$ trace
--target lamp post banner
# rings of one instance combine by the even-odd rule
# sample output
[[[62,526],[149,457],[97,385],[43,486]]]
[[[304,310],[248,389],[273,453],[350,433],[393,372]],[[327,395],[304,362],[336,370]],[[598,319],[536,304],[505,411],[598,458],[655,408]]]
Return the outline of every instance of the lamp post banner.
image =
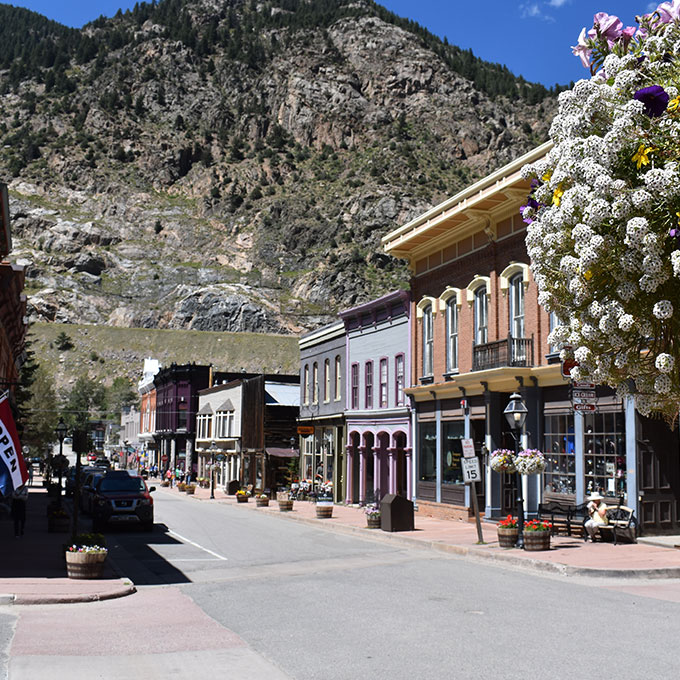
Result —
[[[29,476],[21,450],[19,439],[7,396],[0,397],[0,460],[2,464],[0,468],[0,490],[4,495],[24,485],[28,480]]]

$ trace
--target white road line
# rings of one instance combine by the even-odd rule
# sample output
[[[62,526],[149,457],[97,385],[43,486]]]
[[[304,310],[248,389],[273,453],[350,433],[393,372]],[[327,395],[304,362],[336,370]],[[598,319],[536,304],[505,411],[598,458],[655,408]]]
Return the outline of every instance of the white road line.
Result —
[[[190,544],[210,554],[219,559],[225,561],[229,559],[209,549],[208,549],[189,539],[180,535],[172,530],[168,530],[168,533],[176,537],[182,541],[182,542]]]

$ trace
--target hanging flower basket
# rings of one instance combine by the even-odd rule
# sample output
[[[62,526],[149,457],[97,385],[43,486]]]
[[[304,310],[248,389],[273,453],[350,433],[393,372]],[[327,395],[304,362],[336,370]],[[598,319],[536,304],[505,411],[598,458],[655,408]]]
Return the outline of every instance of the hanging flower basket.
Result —
[[[490,466],[493,471],[498,472],[512,473],[516,472],[515,461],[515,457],[513,452],[507,449],[497,449],[492,452],[490,456],[489,463]]]
[[[545,457],[541,451],[534,449],[527,449],[519,452],[519,453],[515,458],[515,468],[520,474],[529,475],[534,475],[543,472],[546,466]]]

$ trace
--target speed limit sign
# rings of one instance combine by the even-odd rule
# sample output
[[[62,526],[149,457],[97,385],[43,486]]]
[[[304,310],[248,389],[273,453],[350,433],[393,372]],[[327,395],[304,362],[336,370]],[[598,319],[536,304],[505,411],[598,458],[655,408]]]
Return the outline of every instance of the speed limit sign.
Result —
[[[472,483],[481,481],[481,474],[479,460],[476,456],[469,458],[461,458],[463,477],[465,483]]]

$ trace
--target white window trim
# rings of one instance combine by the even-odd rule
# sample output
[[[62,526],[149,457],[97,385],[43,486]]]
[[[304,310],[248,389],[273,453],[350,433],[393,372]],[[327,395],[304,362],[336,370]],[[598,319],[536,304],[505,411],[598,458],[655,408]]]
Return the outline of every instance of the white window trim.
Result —
[[[528,287],[530,275],[530,266],[526,264],[517,262],[511,262],[501,273],[499,277],[500,281],[500,289],[504,296],[509,292],[510,281],[515,275],[521,273],[523,278],[523,283],[525,290]]]
[[[437,300],[435,298],[428,296],[423,296],[416,306],[416,316],[418,319],[422,319],[424,310],[430,305],[432,306],[432,310],[433,316],[436,315],[438,308]]]
[[[445,313],[448,304],[451,298],[455,296],[455,303],[459,308],[462,304],[462,293],[461,289],[449,286],[443,292],[439,298],[439,312]]]
[[[466,289],[466,298],[468,305],[473,306],[476,290],[482,286],[486,286],[486,292],[487,298],[490,297],[491,290],[490,289],[491,281],[490,277],[484,276],[476,275],[468,285]]]

